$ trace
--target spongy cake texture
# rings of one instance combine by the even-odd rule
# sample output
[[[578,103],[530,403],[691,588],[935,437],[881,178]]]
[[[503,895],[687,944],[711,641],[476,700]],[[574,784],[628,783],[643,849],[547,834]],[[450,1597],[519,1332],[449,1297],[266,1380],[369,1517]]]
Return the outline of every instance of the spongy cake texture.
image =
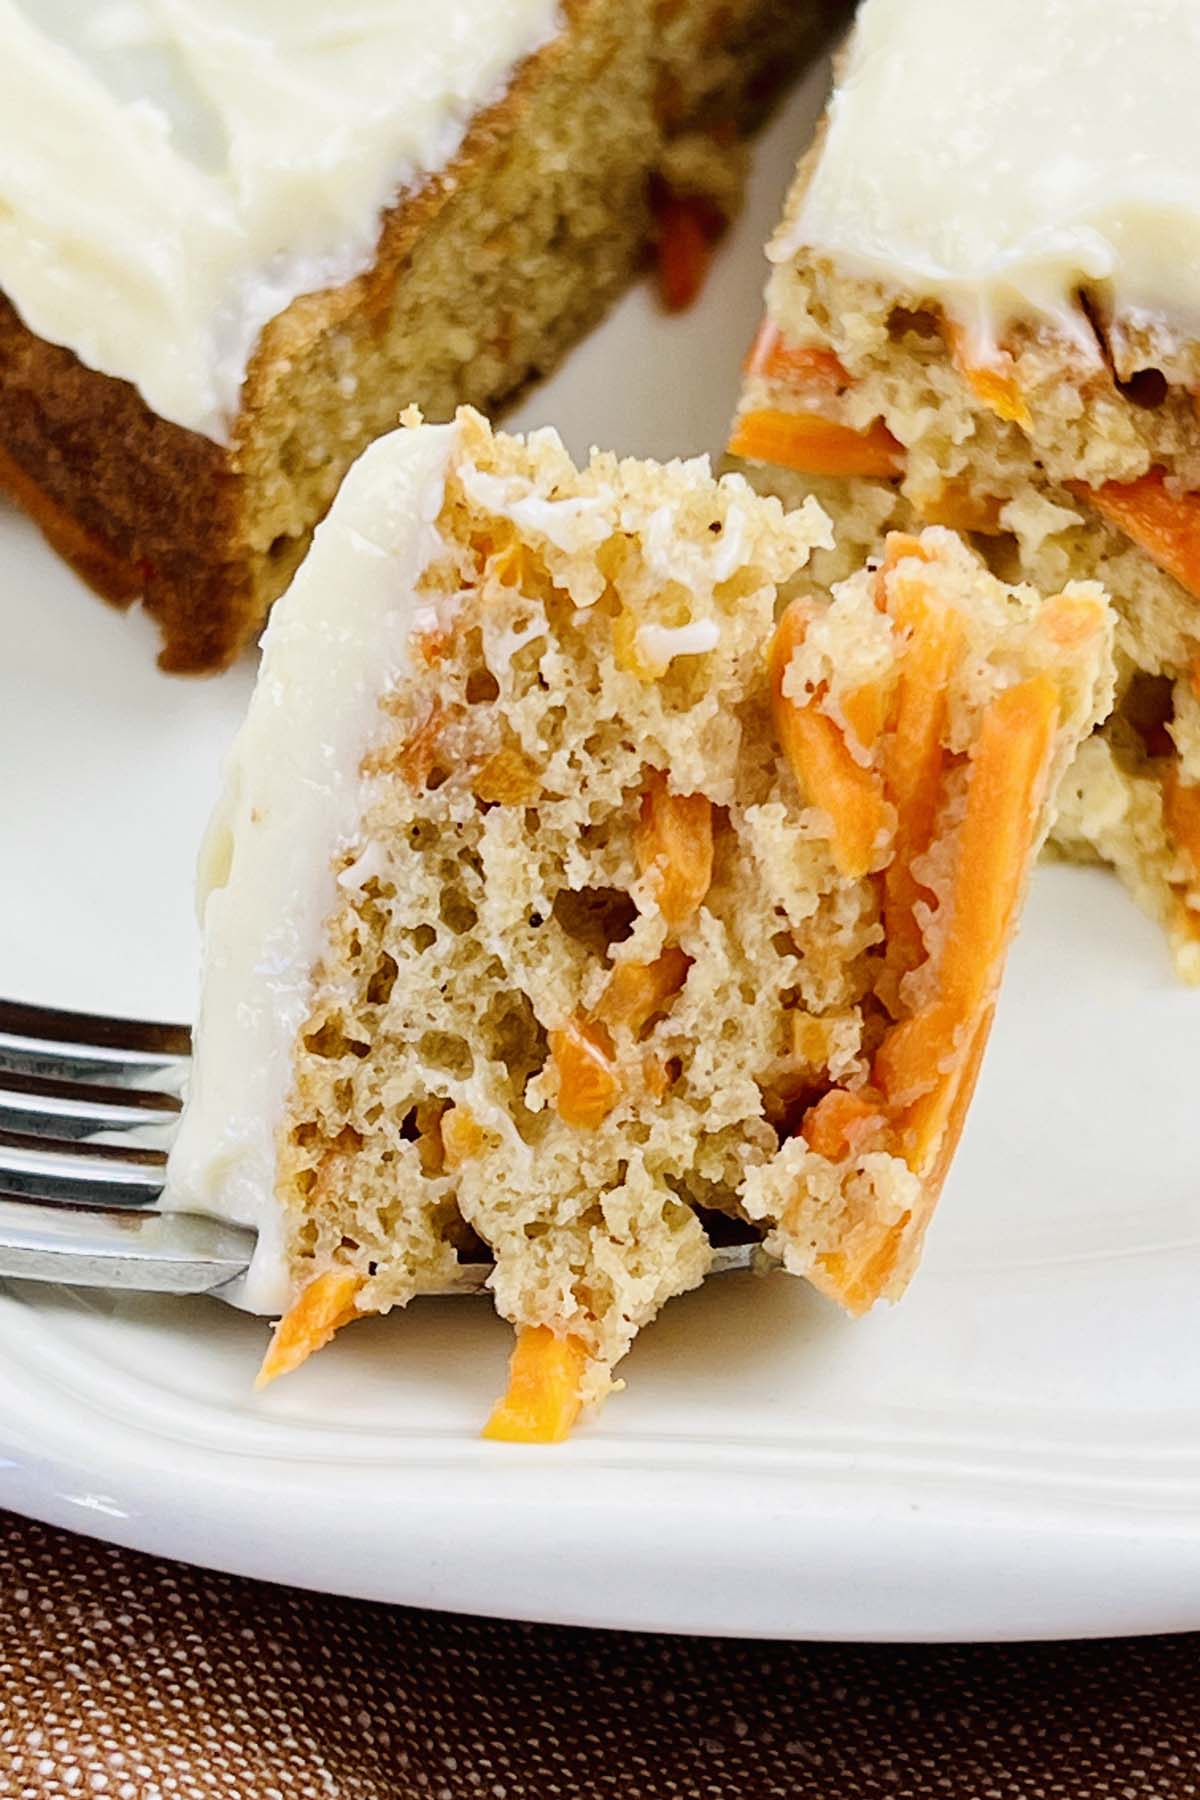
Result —
[[[278,1191],[295,1294],[336,1268],[352,1279],[356,1312],[385,1309],[440,1283],[478,1242],[495,1258],[495,1304],[518,1328],[543,1327],[581,1347],[584,1395],[599,1395],[638,1328],[710,1266],[709,1212],[750,1223],[781,1261],[856,1312],[907,1281],[971,1090],[1026,872],[1049,821],[1045,797],[1111,693],[1110,624],[1099,590],[1084,586],[1043,606],[1031,590],[1005,589],[946,530],[890,540],[883,570],[861,569],[834,592],[792,599],[811,551],[832,541],[815,501],[791,513],[699,461],[658,467],[597,454],[577,472],[552,433],[495,438],[477,415],[461,414],[409,674],[388,693],[363,775],[361,829],[337,860],[339,903],[329,920],[278,1142]]]

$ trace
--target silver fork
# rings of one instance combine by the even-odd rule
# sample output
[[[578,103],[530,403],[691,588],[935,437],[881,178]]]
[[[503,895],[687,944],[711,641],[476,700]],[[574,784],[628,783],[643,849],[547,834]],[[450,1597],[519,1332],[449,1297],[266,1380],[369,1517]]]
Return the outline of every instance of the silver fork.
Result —
[[[190,1060],[191,1035],[185,1026],[124,1020],[0,1000],[0,1276],[67,1285],[230,1298],[249,1264],[255,1240],[253,1231],[197,1215],[154,1210],[165,1185],[167,1154],[178,1123]],[[763,1260],[759,1243],[716,1243],[711,1274],[755,1269]],[[456,1295],[481,1292],[493,1271],[490,1261],[462,1261],[454,1281],[437,1292]]]

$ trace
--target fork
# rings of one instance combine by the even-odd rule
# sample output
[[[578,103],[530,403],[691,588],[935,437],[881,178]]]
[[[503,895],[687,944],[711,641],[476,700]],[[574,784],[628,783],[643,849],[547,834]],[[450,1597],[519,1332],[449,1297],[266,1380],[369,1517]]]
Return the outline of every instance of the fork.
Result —
[[[194,1214],[155,1210],[166,1184],[167,1156],[181,1114],[191,1052],[191,1034],[185,1026],[119,1019],[0,1000],[0,1276],[85,1287],[179,1294],[210,1293],[233,1302],[255,1246],[254,1231]],[[762,1267],[765,1253],[755,1240],[715,1243],[710,1274],[738,1272]],[[486,1260],[462,1260],[453,1281],[434,1291],[452,1296],[484,1291],[494,1267]],[[708,1229],[726,1238],[735,1222],[719,1219]]]

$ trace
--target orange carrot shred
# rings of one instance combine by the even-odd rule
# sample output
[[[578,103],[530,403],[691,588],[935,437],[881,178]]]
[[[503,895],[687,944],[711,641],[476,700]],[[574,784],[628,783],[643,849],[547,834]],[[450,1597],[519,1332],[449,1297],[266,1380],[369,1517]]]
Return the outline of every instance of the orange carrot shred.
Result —
[[[940,962],[940,985],[947,998],[969,1017],[995,984],[1024,882],[1046,784],[1058,717],[1059,697],[1053,680],[1045,674],[1032,676],[1000,693],[986,708],[971,765],[949,931]]]
[[[903,472],[903,448],[880,419],[861,432],[813,412],[762,409],[745,413],[737,420],[727,447],[730,453],[751,460],[779,465],[807,474],[893,478]]]
[[[1004,503],[998,496],[974,494],[965,479],[953,478],[942,483],[937,492],[924,495],[914,501],[923,521],[928,524],[939,525],[960,532],[974,532],[986,535],[997,535],[1002,531],[1001,514]]]
[[[584,1347],[576,1337],[559,1337],[546,1326],[520,1328],[511,1360],[507,1392],[494,1408],[482,1434],[492,1441],[553,1444],[566,1440],[581,1410],[581,1384],[588,1360]]]
[[[406,781],[415,789],[423,789],[427,783],[435,762],[441,734],[446,722],[446,711],[435,699],[425,718],[409,737],[399,752],[399,767]]]
[[[916,1103],[906,1121],[907,1155],[910,1165],[923,1170],[923,1183],[931,1202],[939,1195],[963,1130],[989,1037],[994,1015],[993,1000],[985,1006],[951,1080]]]
[[[431,667],[443,659],[449,650],[452,642],[452,633],[436,627],[414,632],[411,642],[415,654],[427,667]]]
[[[885,1291],[894,1273],[910,1222],[910,1215],[906,1213],[892,1225],[878,1224],[870,1231],[862,1230],[853,1250],[826,1252],[817,1257],[809,1278],[813,1285],[836,1301],[854,1317],[867,1311]]]
[[[973,357],[964,330],[953,321],[947,321],[947,328],[954,364],[977,397],[1003,421],[1016,423],[1026,430],[1032,423],[1032,416],[1017,383],[1013,358],[1007,351],[997,348],[989,350],[985,360],[980,361]]]
[[[583,1019],[574,1016],[561,1027],[549,1033],[550,1053],[558,1075],[558,1092],[555,1103],[559,1115],[568,1125],[588,1129],[597,1128],[620,1098],[621,1082],[612,1060],[610,1039],[602,1026],[595,1026]]]
[[[814,1152],[832,1161],[840,1161],[850,1154],[881,1146],[886,1135],[887,1125],[880,1094],[868,1091],[854,1092],[834,1087],[806,1111],[800,1128],[801,1134]]]
[[[923,892],[912,865],[932,844],[941,798],[945,759],[942,744],[947,722],[949,684],[964,650],[964,631],[958,615],[914,591],[914,584],[897,585],[898,591],[887,596],[904,610],[912,635],[898,678],[894,729],[887,742],[884,766],[885,792],[897,810],[895,850],[884,876],[884,929],[890,1005],[901,978],[924,960],[924,944],[914,909]]]
[[[668,946],[652,963],[621,962],[616,965],[594,1011],[597,1019],[609,1026],[626,1026],[635,1033],[680,990],[692,961],[678,946]]]
[[[277,1324],[254,1385],[260,1389],[279,1376],[293,1371],[314,1352],[328,1343],[340,1327],[358,1316],[355,1304],[356,1295],[363,1285],[363,1276],[349,1269],[332,1267],[310,1281]]]
[[[855,880],[868,872],[874,862],[887,818],[881,785],[873,770],[863,767],[854,758],[835,722],[814,704],[799,705],[783,692],[783,679],[794,652],[803,640],[811,614],[808,604],[800,599],[791,602],[777,625],[769,654],[773,718],[777,737],[799,786],[808,802],[824,811],[830,820],[831,854],[840,873]]]
[[[821,388],[836,392],[851,385],[850,377],[835,352],[824,346],[791,346],[784,340],[777,325],[768,317],[764,317],[742,367],[746,376],[759,376],[778,381],[798,390]]]
[[[1162,791],[1164,824],[1173,843],[1190,863],[1193,878],[1200,878],[1200,786],[1182,782],[1177,768],[1172,767],[1164,778]]]
[[[888,681],[869,681],[841,696],[840,705],[844,719],[850,727],[856,741],[864,751],[873,749],[883,732],[888,720],[893,691]]]
[[[710,199],[699,196],[668,193],[657,203],[657,266],[660,297],[668,311],[684,311],[695,301],[702,289],[711,263],[714,244],[724,223]]]
[[[1200,598],[1200,493],[1171,494],[1166,488],[1164,472],[1158,467],[1134,481],[1126,483],[1109,482],[1093,489],[1075,481],[1066,484],[1074,494],[1090,503],[1150,556],[1152,560],[1196,596]]]
[[[670,791],[665,774],[653,770],[644,791],[635,837],[635,853],[641,874],[651,874],[660,911],[669,926],[677,928],[687,923],[699,908],[711,885],[713,862],[712,804],[704,794],[679,795]]]
[[[541,788],[541,772],[520,749],[505,746],[493,753],[477,770],[472,780],[472,791],[482,802],[506,805],[526,805],[537,796]]]
[[[1036,675],[1004,691],[987,707],[971,761],[966,800],[934,999],[911,1017],[892,1027],[877,1052],[873,1075],[893,1109],[906,1109],[955,1078],[956,1068],[966,1056],[980,1019],[992,1004],[1027,869],[1046,783],[1058,714],[1058,691],[1049,675]],[[915,1140],[910,1129],[905,1156],[919,1174],[933,1145],[924,1131]]]
[[[458,1103],[449,1107],[439,1121],[444,1165],[447,1170],[455,1171],[487,1145],[487,1135],[467,1106]]]
[[[1190,944],[1200,941],[1200,911],[1188,903],[1184,896],[1176,894],[1169,912],[1169,925],[1173,938]]]

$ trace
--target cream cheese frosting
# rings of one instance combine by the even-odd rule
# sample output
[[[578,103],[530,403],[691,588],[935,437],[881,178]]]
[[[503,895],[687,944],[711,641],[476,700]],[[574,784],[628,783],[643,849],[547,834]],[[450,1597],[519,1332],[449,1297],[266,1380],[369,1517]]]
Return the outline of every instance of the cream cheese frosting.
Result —
[[[1115,314],[1169,322],[1181,333],[1200,336],[1200,121],[1195,90],[1200,58],[1200,8],[1191,0],[865,0],[858,14],[815,169],[770,250],[772,261],[785,262],[803,247],[834,255],[840,266],[919,296],[941,299],[948,311],[985,336],[1016,315],[1034,314],[1075,335],[1080,315],[1073,296],[1081,285],[1097,291]]]
[[[366,879],[373,847],[355,842],[367,792],[359,767],[381,724],[379,700],[408,670],[411,631],[422,622],[415,582],[437,548],[436,522],[456,426],[403,429],[377,441],[354,465],[289,590],[275,605],[264,640],[262,666],[246,718],[228,757],[221,796],[201,853],[200,898],[204,936],[204,983],[187,1106],[171,1156],[164,1207],[206,1213],[256,1228],[259,1238],[249,1274],[229,1296],[252,1312],[278,1312],[288,1303],[288,1285],[275,1183],[276,1136],[290,1090],[294,1043],[308,1013],[324,926],[338,904],[336,857],[354,847],[359,855],[341,879]]]
[[[555,35],[560,0],[357,0],[345,7],[314,0],[0,0],[0,288],[32,331],[73,351],[89,367],[133,383],[156,414],[219,441],[226,441],[252,349],[264,324],[298,295],[343,282],[371,265],[383,212],[397,195],[448,163],[474,113],[503,92],[516,65]]]

